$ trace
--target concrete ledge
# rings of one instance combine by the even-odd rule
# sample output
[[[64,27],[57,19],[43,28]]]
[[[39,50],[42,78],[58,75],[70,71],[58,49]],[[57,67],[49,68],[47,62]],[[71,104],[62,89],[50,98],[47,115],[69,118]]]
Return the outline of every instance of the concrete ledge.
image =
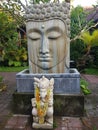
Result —
[[[40,78],[44,75],[45,77],[49,79],[54,78],[55,82],[54,83],[54,94],[80,94],[80,73],[76,70],[78,69],[69,69],[67,73],[62,73],[56,74],[58,73],[44,74],[46,73],[42,74],[33,74],[29,73],[29,70],[24,70],[20,72],[17,75],[16,73],[17,88],[17,92],[33,92],[34,94],[34,77]]]
[[[58,95],[54,95],[54,114],[58,116],[75,116],[73,117],[83,116],[84,114],[84,96],[81,94],[68,94],[70,95],[64,94],[66,95],[62,94],[63,95],[60,94]]]
[[[79,116],[83,116],[84,114],[84,96],[80,94],[69,94],[71,95],[63,94],[55,94],[54,97],[54,115],[59,116],[75,116],[73,117]],[[31,93],[21,93],[15,92],[13,95],[13,102],[12,109],[14,113],[19,114],[29,114],[31,115],[32,108],[31,103],[31,98],[32,98],[35,96]]]

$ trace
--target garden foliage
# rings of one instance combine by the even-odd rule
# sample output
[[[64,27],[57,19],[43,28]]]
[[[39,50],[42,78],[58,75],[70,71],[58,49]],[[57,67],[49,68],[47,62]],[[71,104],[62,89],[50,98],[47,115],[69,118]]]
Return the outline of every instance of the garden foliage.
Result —
[[[76,8],[72,8],[71,13],[71,48],[70,46],[71,52],[70,50],[71,54],[71,60],[74,60],[76,63],[76,67],[81,70],[82,69],[84,69],[86,67],[91,67],[95,65],[95,67],[98,63],[97,62],[96,64],[96,60],[94,60],[96,56],[97,50],[95,49],[96,51],[95,53],[91,53],[91,49],[93,52],[93,47],[97,48],[96,47],[98,46],[98,30],[94,29],[93,29],[92,33],[89,29],[90,28],[91,30],[91,27],[95,24],[93,20],[89,21],[87,21],[87,18],[88,12],[84,10],[81,6],[77,6]],[[98,62],[98,59],[97,61]]]
[[[23,8],[19,0],[9,0],[11,1],[7,1],[7,3],[3,2],[5,3],[1,6],[0,4],[0,66],[23,66],[27,65],[27,51],[26,38],[20,39],[19,36],[19,32],[17,32],[18,27],[20,29],[18,30],[25,31],[23,30],[22,30],[21,26],[25,26],[25,21],[23,17]],[[82,57],[84,63],[84,59],[85,60],[83,57],[88,51],[91,56],[90,60],[89,60],[89,56],[86,63],[90,63],[89,61],[91,60],[91,61],[93,65],[93,62],[96,67],[98,64],[98,49],[96,49],[98,44],[98,32],[96,31],[95,31],[92,33],[87,31],[83,33],[80,33],[84,31],[83,30],[88,28],[94,24],[94,23],[91,19],[88,23],[87,18],[88,13],[80,6],[79,6],[75,8],[71,8],[71,41],[70,52],[71,57],[70,59],[75,61],[77,65],[79,63]],[[49,0],[33,0],[33,4],[34,3],[45,2],[51,1]],[[31,1],[32,3],[32,0],[30,0]],[[54,1],[55,2],[58,0]]]
[[[20,41],[19,37],[19,33],[17,31],[16,21],[12,18],[10,14],[6,12],[3,12],[1,9],[0,14],[0,66],[17,66],[26,65],[27,63],[26,64],[27,60],[27,52],[26,47],[25,43],[26,45],[25,38],[22,42],[22,38]]]

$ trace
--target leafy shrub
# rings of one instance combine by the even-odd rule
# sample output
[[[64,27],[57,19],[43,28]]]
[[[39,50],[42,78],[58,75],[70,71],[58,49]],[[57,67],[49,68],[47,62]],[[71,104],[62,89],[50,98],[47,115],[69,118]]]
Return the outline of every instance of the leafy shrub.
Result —
[[[0,14],[0,66],[26,66],[27,64],[27,53],[26,40],[24,40],[20,41],[18,37],[19,34],[17,32],[17,27],[15,22],[9,14],[5,14],[7,13],[1,11]],[[21,42],[21,47],[19,43]]]
[[[72,42],[70,48],[70,54],[71,60],[74,60],[77,64],[78,59],[82,57],[85,51],[85,46],[83,42],[81,40],[77,39],[77,40]]]

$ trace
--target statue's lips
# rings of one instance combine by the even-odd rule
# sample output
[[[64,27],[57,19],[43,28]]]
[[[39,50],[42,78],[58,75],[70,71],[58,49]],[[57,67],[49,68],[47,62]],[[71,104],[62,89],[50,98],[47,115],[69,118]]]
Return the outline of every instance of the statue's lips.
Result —
[[[52,59],[53,58],[47,57],[48,58],[42,57],[41,56],[38,60],[41,62],[50,62]]]

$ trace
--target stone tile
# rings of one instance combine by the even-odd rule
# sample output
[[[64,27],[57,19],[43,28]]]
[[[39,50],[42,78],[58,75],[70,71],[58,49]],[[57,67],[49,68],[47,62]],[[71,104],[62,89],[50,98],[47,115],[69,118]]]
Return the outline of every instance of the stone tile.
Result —
[[[62,123],[61,117],[54,117],[54,123],[56,127],[61,127]]]
[[[24,129],[26,130],[32,130],[34,129],[30,126],[29,126]]]
[[[8,121],[5,127],[7,129],[18,129],[25,130],[26,124],[27,126],[29,116],[25,115],[13,115]]]
[[[62,127],[61,130],[68,130],[68,127]]]
[[[8,107],[8,103],[4,104],[3,105],[0,109],[0,111],[2,111],[3,113],[4,109],[6,109]]]
[[[76,128],[75,130],[83,130],[83,128]],[[73,129],[74,130],[74,129]]]
[[[90,130],[91,129],[92,130],[92,123],[90,118],[86,117],[82,117],[81,120],[81,121],[83,125],[83,130]]]
[[[67,127],[71,128],[73,127],[76,128],[74,127],[78,128],[82,128],[82,124],[80,118],[68,117],[66,118],[65,119],[65,123],[67,123]]]
[[[96,130],[98,129],[98,117],[91,117],[92,127],[94,128],[95,126]]]
[[[82,130],[82,128],[79,128],[72,127],[68,128],[68,130]]]
[[[61,127],[56,127],[58,128],[54,128],[54,130],[61,130]]]
[[[97,85],[98,81],[98,76],[92,75],[83,75],[83,77],[87,79],[90,83],[96,83]]]

